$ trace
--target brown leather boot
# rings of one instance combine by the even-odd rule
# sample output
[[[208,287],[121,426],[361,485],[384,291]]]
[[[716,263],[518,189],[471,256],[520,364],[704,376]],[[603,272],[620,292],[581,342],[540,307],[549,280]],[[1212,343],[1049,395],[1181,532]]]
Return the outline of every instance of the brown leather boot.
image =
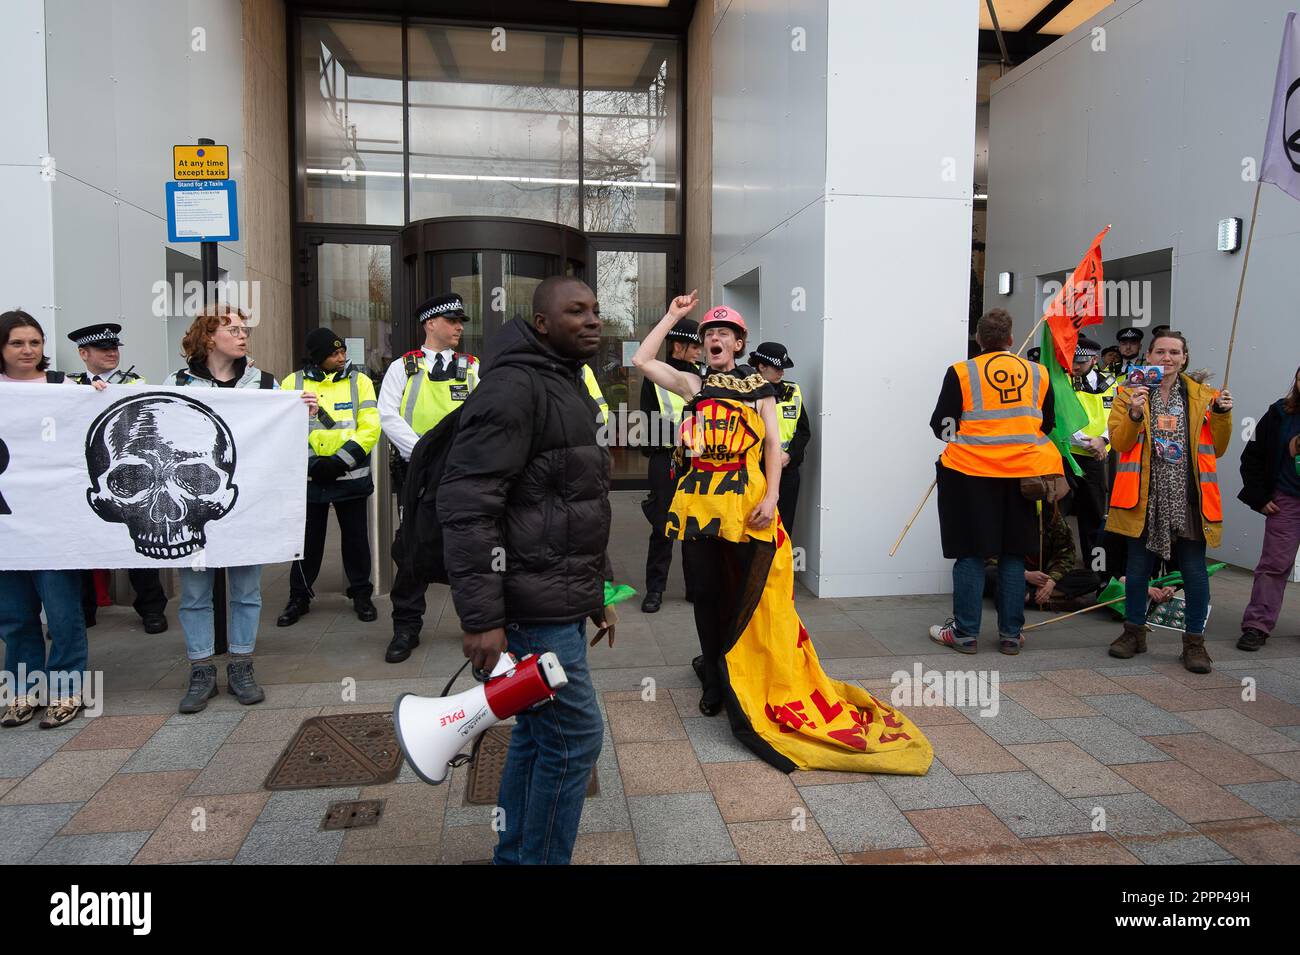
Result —
[[[1147,632],[1145,625],[1134,625],[1125,621],[1121,636],[1111,643],[1108,651],[1110,656],[1122,659],[1130,659],[1136,654],[1147,652],[1146,636]]]
[[[1180,659],[1184,666],[1190,673],[1207,674],[1212,671],[1211,660],[1205,648],[1203,634],[1191,634],[1184,632],[1183,637],[1183,650]]]

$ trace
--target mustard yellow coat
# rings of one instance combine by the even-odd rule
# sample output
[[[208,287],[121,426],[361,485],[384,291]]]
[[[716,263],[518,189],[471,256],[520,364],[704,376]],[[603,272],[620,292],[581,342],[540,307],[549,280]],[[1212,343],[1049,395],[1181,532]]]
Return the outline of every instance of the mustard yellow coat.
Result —
[[[1138,502],[1134,508],[1109,507],[1106,529],[1127,537],[1137,538],[1142,535],[1146,522],[1151,464],[1150,404],[1148,398],[1148,413],[1136,423],[1129,416],[1131,390],[1122,384],[1117,390],[1108,421],[1108,429],[1112,448],[1121,455],[1130,450],[1137,442],[1139,432],[1144,430]],[[1184,375],[1179,376],[1187,389],[1187,417],[1193,450],[1207,410],[1219,392]],[[1208,547],[1218,547],[1221,542],[1222,522],[1210,522],[1203,517],[1200,502],[1200,478],[1199,455],[1189,453],[1198,498],[1188,506],[1202,522],[1202,530]],[[1231,411],[1222,414],[1211,412],[1210,424],[1216,458],[1221,458],[1226,452],[1232,433]]]

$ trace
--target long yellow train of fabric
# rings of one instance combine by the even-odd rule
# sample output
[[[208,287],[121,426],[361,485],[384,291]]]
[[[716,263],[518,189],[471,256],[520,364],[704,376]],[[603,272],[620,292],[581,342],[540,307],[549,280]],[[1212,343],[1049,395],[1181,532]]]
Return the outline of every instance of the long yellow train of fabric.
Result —
[[[744,627],[729,648],[724,641],[724,668],[728,715],[735,735],[765,761],[789,773],[793,769],[925,775],[933,758],[933,747],[916,725],[900,711],[884,703],[862,687],[832,679],[823,671],[808,633],[798,617],[793,600],[793,555],[790,539],[779,523],[775,541],[754,541],[753,557],[744,571],[741,594],[759,596],[751,612],[743,595],[736,624]]]

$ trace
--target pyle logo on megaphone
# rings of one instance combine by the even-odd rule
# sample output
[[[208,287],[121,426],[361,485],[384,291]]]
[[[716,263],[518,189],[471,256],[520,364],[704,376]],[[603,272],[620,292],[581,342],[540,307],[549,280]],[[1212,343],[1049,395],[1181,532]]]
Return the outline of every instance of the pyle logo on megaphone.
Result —
[[[503,653],[487,682],[450,697],[423,697],[408,693],[398,697],[394,707],[394,721],[398,742],[407,761],[420,778],[429,784],[439,784],[446,779],[451,761],[464,747],[493,725],[522,711],[551,700],[557,691],[567,685],[567,678],[555,654],[548,652],[540,655],[528,655],[517,661],[508,653]]]

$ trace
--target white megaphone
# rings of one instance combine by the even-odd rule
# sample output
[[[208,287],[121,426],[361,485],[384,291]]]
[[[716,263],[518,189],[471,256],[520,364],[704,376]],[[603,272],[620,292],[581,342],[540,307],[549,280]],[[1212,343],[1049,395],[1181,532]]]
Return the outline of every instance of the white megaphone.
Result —
[[[395,701],[394,720],[397,739],[407,762],[425,783],[439,784],[446,779],[450,761],[469,743],[495,724],[533,706],[553,699],[557,691],[567,685],[567,678],[555,654],[548,652],[539,655],[529,654],[517,662],[509,653],[502,653],[488,681],[453,696],[425,697],[405,692]]]

